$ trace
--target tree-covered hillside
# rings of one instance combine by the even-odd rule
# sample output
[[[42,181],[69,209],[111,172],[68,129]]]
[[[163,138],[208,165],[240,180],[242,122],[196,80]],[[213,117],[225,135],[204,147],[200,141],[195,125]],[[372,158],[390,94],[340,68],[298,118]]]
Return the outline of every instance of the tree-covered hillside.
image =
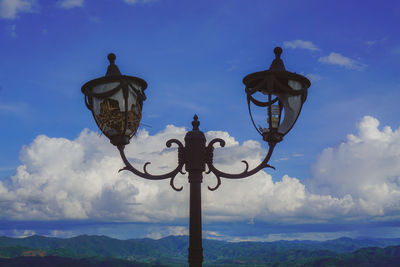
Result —
[[[75,262],[74,265],[81,266],[118,266],[116,265],[106,265],[113,261],[120,266],[148,266],[152,265],[181,266],[186,265],[187,259],[188,236],[172,236],[156,240],[146,238],[142,239],[120,240],[104,236],[88,236],[84,235],[67,239],[33,236],[25,238],[18,238],[0,237],[0,266],[15,266],[10,264],[15,261],[30,261],[34,264],[41,261],[60,261],[60,264]],[[320,242],[316,241],[287,241],[265,242],[239,242],[235,243],[222,241],[208,240],[203,240],[204,254],[204,266],[236,266],[240,265],[247,266],[352,266],[347,264],[359,263],[363,266],[375,266],[366,264],[374,264],[380,262],[390,265],[394,262],[400,262],[400,246],[386,247],[400,244],[400,239],[359,239],[341,238],[339,239]]]

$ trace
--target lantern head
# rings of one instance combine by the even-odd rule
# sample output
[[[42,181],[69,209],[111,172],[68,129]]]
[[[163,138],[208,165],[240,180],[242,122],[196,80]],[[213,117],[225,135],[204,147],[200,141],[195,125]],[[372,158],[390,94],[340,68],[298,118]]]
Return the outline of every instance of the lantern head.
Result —
[[[264,71],[252,73],[243,78],[243,82],[246,86],[245,90],[247,95],[247,99],[251,120],[257,131],[262,135],[263,139],[269,143],[275,143],[280,142],[283,138],[291,129],[295,123],[299,115],[307,96],[307,91],[311,84],[307,78],[301,75],[287,71],[281,58],[282,49],[279,47],[274,48],[275,57],[269,69]],[[257,106],[266,108],[267,118],[267,127],[257,127],[252,116],[250,102]],[[258,92],[265,96],[266,100],[256,100],[253,95]]]
[[[88,109],[92,112],[94,119],[102,133],[109,138],[112,144],[118,146],[123,146],[129,143],[129,141],[136,133],[141,119],[143,102],[146,98],[144,92],[147,87],[147,83],[143,80],[139,78],[130,76],[122,75],[115,63],[116,56],[112,53],[107,56],[110,64],[104,77],[98,78],[88,82],[83,85],[81,90],[85,97],[85,102]]]

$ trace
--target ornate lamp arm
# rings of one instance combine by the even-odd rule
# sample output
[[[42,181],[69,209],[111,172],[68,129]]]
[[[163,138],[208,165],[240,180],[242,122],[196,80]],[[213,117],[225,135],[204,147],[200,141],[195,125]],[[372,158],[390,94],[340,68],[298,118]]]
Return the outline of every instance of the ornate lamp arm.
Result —
[[[124,152],[124,146],[118,146],[118,149],[120,152],[121,157],[125,165],[126,166],[118,171],[128,170],[136,175],[149,180],[157,180],[170,179],[170,186],[176,191],[181,191],[183,187],[176,188],[174,184],[174,179],[178,173],[185,174],[182,170],[184,163],[184,146],[179,140],[175,139],[171,139],[166,142],[166,146],[171,148],[171,144],[174,143],[178,145],[178,166],[172,171],[168,173],[160,175],[153,175],[147,172],[147,166],[151,162],[146,162],[143,167],[143,172],[140,171],[133,167],[128,160]]]
[[[262,169],[267,167],[275,169],[274,167],[268,164],[273,152],[276,143],[270,142],[269,145],[269,149],[267,154],[263,161],[259,165],[253,169],[249,171],[249,165],[246,160],[241,161],[245,164],[245,169],[243,172],[236,174],[231,174],[223,172],[217,169],[213,164],[213,153],[214,147],[212,146],[216,143],[219,143],[221,147],[225,147],[225,141],[219,138],[216,138],[211,141],[206,148],[206,163],[209,169],[206,173],[208,174],[212,172],[216,176],[217,180],[217,184],[214,188],[208,187],[209,190],[213,191],[217,189],[221,184],[221,178],[235,179],[239,179],[246,178],[256,173]]]
[[[190,186],[190,209],[189,232],[189,253],[188,260],[190,266],[201,266],[203,259],[202,238],[201,215],[201,185],[203,178],[203,174],[207,164],[208,168],[207,174],[213,172],[217,179],[217,184],[214,188],[208,187],[211,191],[216,190],[221,184],[221,178],[236,179],[246,178],[256,173],[262,169],[268,167],[275,168],[268,164],[276,144],[275,142],[268,142],[269,146],[269,150],[264,160],[258,166],[249,171],[249,165],[246,161],[242,161],[246,166],[243,172],[236,174],[229,174],[221,171],[214,167],[213,162],[213,152],[215,143],[219,143],[221,147],[225,147],[225,141],[219,138],[212,139],[206,147],[206,139],[204,133],[199,130],[200,123],[196,114],[192,123],[193,129],[185,134],[185,146],[178,139],[171,139],[167,141],[166,146],[171,147],[172,143],[178,144],[178,166],[172,171],[168,173],[160,175],[153,175],[148,173],[147,168],[150,162],[144,164],[142,172],[133,167],[128,160],[124,152],[124,145],[117,146],[125,166],[119,171],[127,170],[140,177],[151,180],[155,180],[170,179],[170,184],[173,189],[177,191],[181,191],[183,187],[176,188],[174,184],[174,179],[178,173],[184,174],[183,167],[185,164],[185,170],[189,173],[188,178]]]

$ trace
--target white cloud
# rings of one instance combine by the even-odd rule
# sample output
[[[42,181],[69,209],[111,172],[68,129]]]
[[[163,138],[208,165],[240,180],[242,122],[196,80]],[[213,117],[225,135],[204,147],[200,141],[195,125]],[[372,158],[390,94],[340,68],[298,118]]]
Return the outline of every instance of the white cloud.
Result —
[[[36,232],[32,230],[19,230],[15,229],[13,232],[13,236],[19,238],[23,238],[37,234],[36,233]]]
[[[319,48],[310,41],[299,40],[295,40],[293,41],[285,41],[283,44],[284,47],[287,48],[294,48],[292,49],[300,48],[309,50],[313,51],[317,51],[320,50]]]
[[[16,38],[17,36],[16,29],[16,25],[14,24],[12,25],[11,26],[10,31],[10,35],[12,38]]]
[[[0,114],[5,113],[17,115],[23,115],[29,112],[29,108],[26,103],[21,102],[17,103],[1,103],[0,101]]]
[[[258,220],[272,222],[297,223],[316,223],[331,220],[351,220],[378,216],[382,219],[400,215],[400,130],[392,131],[388,126],[379,131],[377,119],[366,116],[358,125],[358,134],[348,136],[347,141],[337,147],[324,150],[312,168],[313,176],[305,182],[286,175],[279,181],[274,182],[269,174],[262,170],[249,179],[233,180],[223,179],[221,187],[215,192],[208,191],[205,187],[216,185],[216,178],[211,174],[204,176],[203,189],[203,213],[205,222]],[[116,173],[123,165],[117,151],[106,139],[91,131],[85,130],[74,140],[39,136],[29,145],[22,149],[20,159],[22,163],[14,176],[0,181],[0,218],[27,220],[86,219],[110,221],[161,222],[186,220],[188,213],[188,188],[187,177],[182,175],[177,178],[177,186],[184,185],[183,192],[176,192],[171,189],[168,181],[146,181],[127,172]],[[177,161],[177,149],[165,147],[165,141],[171,138],[183,139],[186,129],[169,125],[162,131],[153,135],[142,129],[125,150],[131,161],[139,168],[149,159],[152,163],[148,168],[150,173],[159,174],[175,168]],[[233,173],[242,171],[245,165],[239,161],[245,158],[253,168],[260,162],[266,152],[259,142],[249,140],[240,144],[226,132],[212,131],[206,133],[207,141],[218,136],[226,141],[226,148],[216,148],[214,158],[215,165],[221,170]],[[186,233],[184,228],[170,228],[167,233],[159,233],[159,237],[171,233]]]
[[[161,227],[157,230],[159,231],[153,231],[145,236],[148,238],[157,239],[161,239],[161,238],[173,235],[174,236],[185,236],[189,235],[189,230],[187,227],[183,226],[170,226],[166,227]]]
[[[76,7],[83,7],[84,3],[84,0],[61,0],[57,2],[58,6],[65,9],[70,9]]]
[[[143,4],[157,1],[159,0],[124,0],[125,3],[130,4],[134,4],[143,3]]]
[[[317,74],[310,73],[306,75],[307,78],[311,80],[311,82],[315,82],[319,81],[323,79],[321,75]]]
[[[18,108],[17,107],[13,105],[5,104],[0,103],[0,111],[9,112],[17,112],[18,110]]]
[[[376,44],[377,42],[377,40],[367,40],[369,41],[365,41],[364,44],[366,44],[368,46],[372,46]]]
[[[394,131],[389,127],[385,127],[381,130],[378,128],[379,124],[378,120],[369,116],[365,116],[358,125],[358,131],[357,135],[348,135],[347,141],[334,148],[328,148],[323,151],[312,168],[313,177],[310,181],[310,187],[313,191],[338,196],[351,195],[356,207],[355,212],[362,215],[366,214],[374,216],[393,215],[399,215],[400,207],[400,129]]]
[[[232,238],[230,241],[235,242],[271,242],[285,240],[289,241],[302,240],[324,241],[329,240],[336,239],[344,236],[349,237],[357,238],[359,236],[354,236],[354,233],[350,232],[341,231],[337,232],[317,232],[295,233],[285,233],[273,234],[253,236],[237,237]]]
[[[20,157],[22,165],[18,167],[15,175],[6,182],[0,181],[0,217],[19,219],[35,219],[39,220],[58,219],[84,219],[88,218],[112,220],[152,221],[168,221],[185,215],[185,205],[185,193],[173,193],[167,181],[154,182],[141,179],[127,172],[117,173],[118,169],[122,167],[122,162],[115,148],[97,134],[93,132],[83,131],[77,139],[69,140],[62,138],[52,138],[42,135],[37,137],[30,145],[23,148]],[[185,129],[169,126],[162,132],[154,136],[150,136],[143,130],[133,143],[127,150],[128,155],[134,153],[145,160],[151,159],[155,166],[160,166],[153,169],[151,164],[148,169],[158,172],[165,171],[166,167],[175,165],[175,150],[165,148],[165,140],[178,135],[183,136]],[[156,212],[151,212],[154,207]]]
[[[328,64],[337,65],[350,69],[358,70],[362,70],[368,65],[366,65],[355,60],[344,56],[338,53],[332,52],[327,56],[319,58],[319,62]]]
[[[17,18],[18,13],[26,13],[33,12],[34,5],[36,4],[36,0],[0,0],[0,18],[7,19],[13,19]]]
[[[282,161],[286,161],[290,159],[287,157],[282,157],[273,161],[277,162]]]

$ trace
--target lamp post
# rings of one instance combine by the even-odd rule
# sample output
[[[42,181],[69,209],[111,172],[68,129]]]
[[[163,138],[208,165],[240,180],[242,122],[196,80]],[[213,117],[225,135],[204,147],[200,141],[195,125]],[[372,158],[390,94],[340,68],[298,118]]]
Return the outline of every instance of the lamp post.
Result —
[[[275,147],[291,129],[296,121],[307,96],[307,91],[311,84],[307,78],[298,74],[286,71],[281,56],[282,50],[279,46],[273,50],[276,56],[269,69],[247,75],[243,80],[245,87],[249,112],[252,123],[269,147],[268,151],[263,161],[253,169],[249,170],[249,165],[246,161],[242,161],[245,165],[245,169],[240,173],[234,174],[226,173],[219,170],[213,165],[213,156],[214,144],[218,143],[221,147],[225,147],[225,141],[219,138],[215,138],[206,145],[206,139],[204,134],[199,128],[200,123],[196,114],[192,123],[193,129],[185,134],[184,145],[178,139],[171,139],[166,142],[166,146],[170,148],[172,144],[178,145],[178,166],[171,172],[161,175],[152,175],[147,170],[148,162],[144,164],[143,171],[138,170],[131,165],[124,152],[125,147],[136,132],[140,122],[143,102],[146,98],[144,92],[148,84],[140,78],[122,75],[114,62],[116,58],[114,54],[109,54],[108,58],[110,62],[106,75],[88,82],[82,86],[82,91],[85,96],[85,104],[92,113],[97,124],[100,129],[118,149],[125,166],[119,171],[126,170],[140,177],[151,180],[170,179],[170,186],[177,191],[181,191],[183,187],[177,188],[174,184],[174,179],[178,173],[185,174],[183,170],[184,165],[190,185],[189,251],[188,260],[190,266],[201,266],[203,259],[202,238],[201,185],[206,165],[208,170],[205,174],[213,173],[218,181],[215,187],[207,187],[212,191],[216,190],[221,184],[221,178],[234,179],[239,179],[248,177],[267,167],[273,168],[268,163]],[[252,116],[251,103],[259,107],[266,108],[266,127],[257,127]],[[253,97],[258,91],[267,99],[262,101]]]

